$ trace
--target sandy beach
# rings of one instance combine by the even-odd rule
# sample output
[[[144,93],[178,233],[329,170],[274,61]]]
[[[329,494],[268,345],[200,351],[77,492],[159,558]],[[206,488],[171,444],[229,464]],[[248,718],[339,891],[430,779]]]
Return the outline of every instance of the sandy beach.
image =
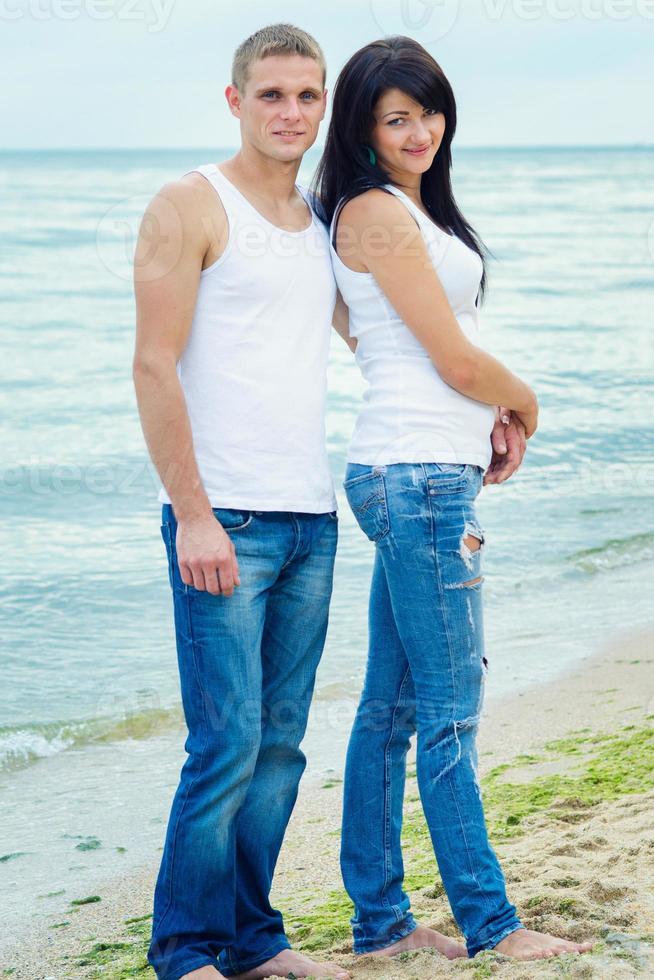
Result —
[[[341,786],[339,778],[301,793],[284,846],[274,886],[274,903],[284,911],[287,930],[294,945],[318,959],[335,959],[346,966],[355,980],[461,977],[651,977],[654,971],[654,636],[641,632],[581,663],[566,676],[513,697],[488,703],[479,737],[480,769],[491,836],[507,876],[510,896],[526,925],[573,939],[590,938],[596,943],[591,954],[538,963],[518,964],[491,952],[452,963],[426,950],[387,961],[352,955],[348,922],[351,907],[342,888],[338,865]],[[21,980],[64,980],[70,978],[154,977],[145,960],[156,866],[104,886],[97,895],[82,896],[69,910],[24,936],[2,956],[1,975]],[[444,896],[422,818],[412,762],[405,801],[405,863],[414,912],[419,920],[454,936],[458,933]]]

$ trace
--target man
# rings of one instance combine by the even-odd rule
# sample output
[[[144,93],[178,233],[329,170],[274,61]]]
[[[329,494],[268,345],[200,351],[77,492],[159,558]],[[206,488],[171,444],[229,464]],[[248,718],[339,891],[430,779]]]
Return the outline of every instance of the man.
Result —
[[[304,32],[283,24],[260,30],[237,49],[227,98],[232,114],[240,120],[242,145],[236,156],[220,167],[207,166],[165,187],[152,202],[143,221],[136,258],[137,335],[134,376],[144,435],[164,486],[160,496],[173,597],[183,705],[188,729],[187,758],[173,803],[155,897],[150,961],[161,980],[282,975],[349,976],[333,964],[318,964],[290,950],[280,914],[271,908],[268,898],[274,869],[305,762],[300,746],[326,630],[337,535],[336,506],[325,446],[324,423],[327,358],[335,292],[326,233],[294,185],[302,156],[315,141],[326,104],[324,56],[316,42]]]
[[[327,354],[335,295],[327,237],[294,184],[303,154],[314,143],[326,104],[324,57],[313,37],[286,24],[256,32],[237,49],[226,100],[240,124],[242,144],[236,156],[219,167],[210,164],[161,189],[143,219],[135,262],[137,329],[134,376],[141,419],[149,451],[162,479],[162,532],[168,555],[188,753],[172,807],[155,895],[152,940],[148,957],[160,980],[212,980],[224,976],[250,980],[276,975],[348,977],[336,965],[316,963],[290,949],[280,914],[268,903],[272,876],[305,763],[300,747],[327,625],[337,531],[334,495],[325,448],[324,422]],[[503,426],[498,422],[492,482],[499,482],[518,466],[523,450],[516,430],[509,439],[508,463],[501,463]],[[334,325],[346,336],[346,312],[340,304]]]

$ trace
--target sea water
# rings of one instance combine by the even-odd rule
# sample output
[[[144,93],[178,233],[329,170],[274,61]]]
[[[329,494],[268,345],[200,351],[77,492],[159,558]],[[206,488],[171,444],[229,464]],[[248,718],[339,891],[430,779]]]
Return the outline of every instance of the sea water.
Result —
[[[158,859],[184,743],[170,597],[156,496],[159,485],[142,441],[131,377],[135,320],[130,267],[139,215],[161,185],[201,163],[225,159],[231,151],[7,152],[0,154],[0,296],[3,444],[1,465],[0,690],[0,888],[4,935],[101,887],[104,879]],[[489,697],[497,697],[560,674],[601,647],[652,621],[650,591],[654,543],[652,512],[652,341],[654,298],[654,149],[459,149],[454,155],[454,187],[461,209],[492,251],[482,324],[487,347],[534,386],[541,403],[540,426],[517,476],[481,493],[478,512],[486,534],[485,597]],[[348,348],[334,335],[329,372],[328,448],[340,502],[340,538],[331,621],[305,746],[309,781],[340,772],[366,654],[366,602],[373,548],[356,526],[340,491],[347,443],[364,388]],[[315,152],[306,159],[299,179],[309,181],[317,158]]]

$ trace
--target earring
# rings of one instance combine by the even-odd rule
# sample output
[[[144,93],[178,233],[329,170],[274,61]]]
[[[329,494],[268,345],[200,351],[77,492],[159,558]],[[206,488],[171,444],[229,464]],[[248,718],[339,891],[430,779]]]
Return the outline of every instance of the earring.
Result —
[[[375,166],[377,161],[376,155],[373,149],[369,146],[365,144],[365,148],[367,151],[371,165]]]

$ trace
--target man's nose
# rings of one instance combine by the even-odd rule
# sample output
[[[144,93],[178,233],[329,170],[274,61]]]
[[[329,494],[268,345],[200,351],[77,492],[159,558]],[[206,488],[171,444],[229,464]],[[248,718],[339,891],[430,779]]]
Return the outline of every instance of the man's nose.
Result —
[[[295,97],[290,97],[285,100],[281,114],[284,119],[298,119],[300,116],[300,111],[299,102]]]

